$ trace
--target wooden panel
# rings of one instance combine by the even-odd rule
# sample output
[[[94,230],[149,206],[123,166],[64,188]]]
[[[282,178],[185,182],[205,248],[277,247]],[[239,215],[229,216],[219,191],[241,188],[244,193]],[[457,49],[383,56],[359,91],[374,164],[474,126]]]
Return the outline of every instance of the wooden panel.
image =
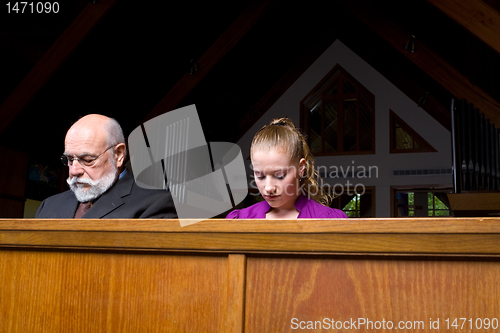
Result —
[[[353,331],[368,332],[447,332],[445,318],[451,318],[450,326],[454,318],[472,318],[474,325],[476,318],[498,318],[500,311],[500,286],[497,281],[500,273],[500,262],[484,261],[378,260],[302,259],[293,258],[247,258],[247,264],[246,333],[307,331],[308,332]],[[375,325],[383,320],[393,322],[394,328],[375,330],[375,327],[360,326],[358,318],[369,319]],[[335,321],[348,321],[349,329],[333,329],[323,324],[327,321],[331,326],[331,318]],[[323,326],[316,325],[316,329],[292,329],[303,320],[303,328],[307,326],[307,321],[320,321]],[[400,321],[415,323],[423,326],[400,330],[396,328]],[[430,329],[430,318],[433,322],[439,319],[440,329]],[[353,329],[350,322],[351,318],[356,321],[357,329]],[[478,330],[463,329],[464,333]],[[491,328],[480,332],[494,332]]]
[[[479,0],[469,0],[465,1],[455,0],[427,0],[432,4],[438,8],[458,23],[464,27],[496,51],[500,53],[500,14],[496,10],[492,8],[483,1]]]
[[[461,193],[457,194],[449,194],[447,195],[450,201],[451,207],[453,211],[464,210],[489,210],[500,211],[500,193]]]
[[[432,332],[445,331],[446,318],[482,318],[496,318],[500,312],[498,277],[500,273],[500,222],[494,218],[459,219],[455,218],[435,219],[407,219],[305,220],[274,221],[250,220],[208,220],[182,228],[176,220],[0,220],[0,332],[82,332],[126,332],[291,332],[293,323],[330,319],[346,321],[365,317],[373,322],[424,322],[416,329],[396,329],[379,331],[430,332],[429,320],[440,320],[440,329],[433,327]],[[77,246],[85,248],[81,253],[63,248]],[[214,250],[224,252],[229,256],[213,254]],[[342,331],[329,328],[323,325],[324,331]],[[357,331],[374,331],[369,327]],[[146,250],[132,252],[131,248]]]
[[[221,257],[173,256],[161,256],[153,254],[127,254],[15,251],[1,250],[0,255],[0,300],[1,332],[181,332],[225,332],[227,294],[227,258]]]
[[[448,194],[448,196],[454,216],[458,217],[467,216],[500,216],[500,193],[486,192],[484,193],[466,193]]]
[[[227,332],[236,333],[244,333],[244,316],[246,271],[246,256],[242,254],[230,254],[228,257],[228,296],[227,309],[228,313],[226,322],[227,326]]]

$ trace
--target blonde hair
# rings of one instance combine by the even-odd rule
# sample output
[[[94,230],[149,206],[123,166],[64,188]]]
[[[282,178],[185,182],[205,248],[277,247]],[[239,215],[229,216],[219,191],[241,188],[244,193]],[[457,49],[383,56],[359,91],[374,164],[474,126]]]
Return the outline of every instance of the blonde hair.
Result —
[[[285,117],[285,118],[274,119],[270,124],[262,127],[255,135],[252,141],[250,154],[256,150],[267,151],[276,150],[284,152],[291,160],[298,164],[303,157],[306,162],[305,170],[302,180],[301,189],[305,195],[326,206],[329,206],[332,200],[331,194],[323,189],[318,183],[322,181],[314,166],[314,160],[304,136],[295,126],[291,120]]]

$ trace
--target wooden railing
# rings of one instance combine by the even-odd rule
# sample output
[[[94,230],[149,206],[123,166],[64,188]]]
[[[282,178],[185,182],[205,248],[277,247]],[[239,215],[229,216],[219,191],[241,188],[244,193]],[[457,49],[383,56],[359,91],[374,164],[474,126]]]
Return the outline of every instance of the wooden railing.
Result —
[[[500,283],[500,218],[453,218],[439,219],[421,218],[417,219],[372,219],[268,221],[264,220],[207,220],[182,228],[177,220],[0,220],[0,332],[243,332],[350,331],[375,331],[380,324],[379,332],[409,331],[428,332],[448,331],[456,318],[466,318],[463,331],[493,331],[500,318]]]

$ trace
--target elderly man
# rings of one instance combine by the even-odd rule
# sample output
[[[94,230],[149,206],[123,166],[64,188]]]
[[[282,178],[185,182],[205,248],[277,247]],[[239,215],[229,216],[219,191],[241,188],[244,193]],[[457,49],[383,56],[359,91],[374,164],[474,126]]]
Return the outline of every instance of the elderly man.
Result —
[[[36,214],[36,218],[178,218],[170,192],[165,190],[149,190],[141,188],[135,184],[133,176],[124,166],[124,162],[126,155],[126,146],[121,126],[113,119],[101,115],[93,114],[84,117],[77,121],[68,131],[65,140],[65,151],[61,159],[64,165],[69,166],[69,176],[67,180],[71,190],[53,196],[43,201]]]

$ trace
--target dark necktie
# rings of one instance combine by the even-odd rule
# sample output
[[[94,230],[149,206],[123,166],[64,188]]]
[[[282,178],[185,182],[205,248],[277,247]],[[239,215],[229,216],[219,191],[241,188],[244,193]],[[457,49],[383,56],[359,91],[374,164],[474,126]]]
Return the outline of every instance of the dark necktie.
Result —
[[[74,218],[77,219],[81,218],[90,208],[92,206],[92,202],[83,202],[81,203],[80,203],[75,213]]]

